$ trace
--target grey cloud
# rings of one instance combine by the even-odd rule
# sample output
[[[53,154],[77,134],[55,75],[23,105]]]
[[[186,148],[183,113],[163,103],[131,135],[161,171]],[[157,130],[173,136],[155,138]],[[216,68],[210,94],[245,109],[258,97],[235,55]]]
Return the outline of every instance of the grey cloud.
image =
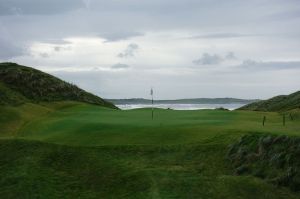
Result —
[[[269,62],[257,61],[249,59],[248,60],[244,60],[242,64],[236,67],[240,68],[238,69],[247,70],[257,71],[264,70],[281,70],[296,69],[300,69],[300,61],[271,61]]]
[[[61,47],[59,46],[55,46],[54,49],[55,51],[59,52],[61,49]]]
[[[194,60],[193,63],[197,65],[215,65],[221,63],[223,60],[224,59],[220,56],[216,54],[213,54],[211,55],[207,53],[203,53],[201,58],[199,59]]]
[[[5,60],[15,57],[20,56],[26,54],[26,49],[15,45],[6,41],[5,41],[0,38],[0,59],[4,59]]]
[[[43,39],[45,40],[40,40],[40,42],[45,43],[59,45],[64,45],[71,44],[71,42],[63,40],[64,39]]]
[[[25,0],[1,0],[0,9],[0,15],[21,15],[19,14],[26,15],[46,15],[57,14],[67,12],[76,9],[80,8],[85,7],[85,5],[83,1],[79,0]]]
[[[194,50],[192,43],[198,48],[202,46],[206,49],[215,49],[221,51],[228,48],[242,54],[240,56],[258,58],[267,57],[277,59],[281,56],[286,59],[293,58],[299,54],[299,38],[285,35],[299,35],[300,30],[298,13],[293,11],[299,10],[299,0],[274,1],[268,0],[263,1],[259,0],[246,1],[230,0],[226,1],[206,0],[163,0],[142,1],[132,0],[112,1],[100,0],[0,0],[0,23],[7,28],[7,34],[11,36],[9,40],[0,30],[0,57],[9,58],[22,55],[26,49],[21,45],[37,42],[47,42],[52,44],[64,42],[63,38],[90,37],[100,36],[109,41],[115,41],[131,38],[141,33],[149,34],[145,46],[156,47],[157,41],[161,41],[161,34],[170,35],[167,42],[173,42],[174,35],[180,38],[187,34],[196,37],[193,39],[202,38],[206,41],[197,40],[187,41],[185,49],[174,49],[175,54],[181,52],[180,56],[192,60],[190,51]],[[246,81],[244,75],[251,75],[251,71],[260,71],[255,68],[283,68],[283,63],[270,66],[264,62],[245,65],[235,68],[235,71],[242,71],[237,75],[238,81],[232,82],[232,77],[219,82],[219,86],[228,83],[228,87],[216,89],[216,85],[201,87],[203,82],[194,87],[199,79],[204,79],[208,84],[216,81],[215,72],[210,76],[205,74],[196,74],[193,82],[189,75],[179,84],[176,78],[171,77],[167,79],[163,76],[151,75],[147,72],[142,75],[134,70],[121,70],[117,72],[110,70],[111,76],[105,75],[99,76],[104,72],[100,70],[96,75],[93,71],[88,75],[82,77],[83,85],[94,86],[95,92],[101,90],[100,83],[95,84],[92,80],[99,81],[107,77],[106,90],[116,92],[120,96],[126,96],[128,92],[136,92],[131,95],[139,97],[145,88],[150,86],[157,82],[157,87],[165,87],[163,94],[167,95],[168,91],[173,92],[173,97],[180,95],[187,96],[199,89],[199,93],[209,96],[218,91],[231,95],[234,89],[233,84],[238,86],[242,80],[247,84],[251,84],[258,72]],[[16,58],[20,63],[24,62],[30,66],[65,67],[76,67],[73,65],[97,65],[102,63],[95,63],[87,57],[83,58],[79,64],[70,57],[55,60],[49,59],[41,59],[33,57]],[[295,75],[294,70],[281,70],[273,73],[285,73],[289,75],[272,76],[273,72],[263,73],[262,82],[265,82],[267,74],[271,85],[277,78],[284,78],[290,81],[290,87],[299,83],[299,69]],[[166,58],[173,54],[173,48],[170,53],[166,52],[161,61],[162,69],[170,71],[174,69],[163,67]],[[253,86],[253,92],[241,87],[241,91],[250,96],[256,94],[258,86]],[[144,66],[145,60],[137,60],[142,67],[136,67],[140,70],[146,67],[159,67],[155,64],[147,63],[152,66]],[[271,38],[265,36],[273,33],[280,34],[281,38]],[[185,81],[185,86],[179,91],[173,91],[174,85],[180,87]],[[285,67],[296,68],[295,63],[284,63]],[[227,59],[225,54],[217,55],[217,62],[220,62],[220,58]],[[135,88],[128,90],[124,88],[135,85],[140,87],[137,92]],[[279,86],[275,85],[272,92],[278,92]],[[116,63],[120,60],[116,57],[109,63]],[[126,53],[119,51],[122,58],[126,57]],[[239,38],[236,43],[228,38]],[[173,46],[163,46],[168,44],[161,44],[165,49]],[[265,18],[273,13],[278,15]],[[174,43],[174,48],[181,46]],[[148,79],[148,84],[145,83],[144,79]],[[179,73],[180,78],[185,74]],[[213,61],[206,61],[203,63],[210,63]],[[282,16],[285,20],[279,20]],[[201,61],[194,63],[199,65]],[[241,68],[249,68],[247,71]],[[202,91],[207,88],[207,92]],[[197,58],[202,59],[201,55]]]
[[[87,9],[90,9],[91,0],[82,0],[82,1]]]
[[[39,56],[43,58],[49,58],[50,57],[48,53],[39,53]]]
[[[249,67],[250,66],[254,66],[258,64],[258,62],[254,60],[248,59],[246,61],[245,59],[241,65],[242,66]]]
[[[58,52],[63,51],[70,50],[73,48],[70,46],[56,46],[52,48],[55,50],[54,51]]]
[[[221,55],[215,54],[203,53],[201,58],[195,60],[192,62],[196,65],[216,65],[222,63],[224,61],[228,60],[237,59],[234,53],[232,52],[228,52],[223,58]]]
[[[8,34],[4,29],[5,28],[0,27],[0,59],[2,59],[7,60],[11,58],[28,54],[28,52],[26,46],[21,43],[19,43],[17,44]]]
[[[145,33],[137,32],[132,32],[122,31],[119,31],[115,32],[109,32],[101,34],[99,35],[107,40],[105,41],[108,42],[113,42],[122,40],[126,40],[130,38],[141,36],[145,35],[143,34]]]
[[[133,57],[136,52],[139,48],[140,47],[136,44],[134,43],[130,43],[132,44],[129,44],[125,50],[123,52],[118,54],[118,57],[123,58]]]
[[[117,63],[117,64],[112,65],[111,68],[114,69],[125,69],[130,68],[130,66],[126,64]]]
[[[23,12],[21,8],[15,7],[13,7],[9,9],[9,12],[14,15],[22,15],[22,11]]]
[[[272,14],[268,15],[265,17],[266,19],[271,21],[275,21],[280,20],[278,21],[284,20],[288,20],[298,18],[300,18],[300,9],[296,9],[298,10],[292,10],[294,11],[289,10],[287,11],[279,12]],[[299,3],[298,1],[297,3]]]
[[[0,48],[1,46],[0,55],[0,59],[4,59],[5,60],[15,57],[20,56],[27,54],[27,49],[25,47],[16,45],[12,42],[8,40],[5,39],[7,38],[1,38],[1,35],[0,38]]]
[[[26,42],[39,41],[49,39],[60,39],[75,36],[100,36],[104,38],[108,41],[116,41],[142,35],[145,32],[181,30],[189,32],[199,32],[200,28],[213,33],[198,36],[204,38],[225,38],[244,37],[252,35],[239,33],[239,29],[246,33],[252,31],[254,35],[259,31],[262,35],[267,29],[267,32],[279,32],[276,23],[270,30],[265,27],[271,24],[265,24],[263,20],[258,24],[253,25],[253,23],[267,15],[264,9],[257,9],[261,4],[260,0],[246,1],[229,1],[219,2],[217,7],[214,1],[206,1],[186,0],[174,1],[170,0],[160,1],[159,0],[147,1],[123,0],[124,1],[60,0],[1,0],[0,7],[0,14],[3,21],[14,35],[14,37]],[[284,3],[276,2],[268,4],[267,10],[272,10],[273,7],[277,8],[290,2]],[[21,13],[25,15],[20,18],[13,16],[4,16],[2,15]],[[294,33],[296,29],[294,25],[293,28],[287,28],[284,30]],[[224,32],[222,33],[216,32],[221,28]],[[36,16],[33,14],[41,14],[41,16]],[[256,10],[255,14],[252,10]]]
[[[234,52],[228,52],[224,57],[220,55],[216,54],[203,53],[201,58],[195,60],[192,62],[196,65],[216,65],[221,63],[227,60],[232,60],[237,59],[236,54],[235,56]]]
[[[237,59],[237,58],[233,52],[228,52],[225,57],[225,59],[229,60],[236,59]]]
[[[251,34],[247,34],[231,33],[212,33],[210,34],[199,35],[188,37],[185,38],[188,39],[222,39],[231,38],[248,37],[256,36],[258,35]]]
[[[205,97],[224,97],[253,98],[268,98],[277,94],[292,92],[299,88],[299,72],[289,71],[283,71],[279,73],[252,73],[248,72],[243,74],[238,73],[224,74],[212,74],[196,70],[193,74],[189,75],[184,73],[179,75],[175,78],[171,75],[160,73],[153,73],[149,71],[123,70],[119,72],[115,72],[111,70],[101,71],[76,71],[72,72],[64,71],[57,71],[51,73],[69,82],[74,82],[80,87],[105,98],[114,98],[149,97],[149,89],[152,85],[156,91],[158,99],[174,99],[182,97],[190,98]],[[283,80],[278,82],[278,79]]]

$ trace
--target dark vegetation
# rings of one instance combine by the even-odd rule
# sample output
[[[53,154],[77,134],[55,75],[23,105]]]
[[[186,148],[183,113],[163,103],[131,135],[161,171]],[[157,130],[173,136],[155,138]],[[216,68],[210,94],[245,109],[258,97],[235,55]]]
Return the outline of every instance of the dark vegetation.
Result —
[[[287,111],[295,109],[300,109],[300,91],[298,91],[289,95],[283,95],[277,96],[267,100],[264,100],[252,103],[239,108],[239,110],[243,110],[262,111],[277,111],[275,112]]]
[[[300,191],[300,137],[290,137],[283,135],[258,135],[253,134],[244,136],[236,143],[230,146],[228,156],[237,175],[252,175],[261,178],[278,186],[285,186],[294,191]]]
[[[218,107],[214,109],[217,110],[224,111],[228,111],[230,110],[223,107]]]
[[[0,104],[21,104],[27,102],[31,102],[36,103],[41,102],[64,101],[76,101],[99,105],[112,108],[116,108],[113,104],[104,100],[99,97],[85,91],[79,88],[75,85],[68,83],[48,74],[35,69],[29,67],[23,66],[13,63],[0,63]]]

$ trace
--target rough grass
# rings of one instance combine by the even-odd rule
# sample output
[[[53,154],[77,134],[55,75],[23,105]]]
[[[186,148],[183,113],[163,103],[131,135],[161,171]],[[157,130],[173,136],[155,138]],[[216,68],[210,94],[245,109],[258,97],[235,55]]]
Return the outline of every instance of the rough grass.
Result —
[[[300,152],[300,137],[290,137],[283,135],[274,136],[270,135],[253,135],[244,136],[237,142],[231,146],[229,151],[228,156],[231,161],[236,173],[240,175],[245,174],[250,174],[264,179],[276,185],[289,187],[292,191],[300,191],[300,158],[299,160]]]
[[[299,112],[300,106],[300,91],[298,91],[289,95],[283,95],[277,96],[267,100],[264,100],[248,104],[238,109],[243,110],[262,111],[275,111],[280,112],[289,111],[294,109],[298,109]]]
[[[0,81],[0,105],[7,105],[11,104],[18,105],[23,104],[23,103],[28,101],[24,96],[10,89],[2,83]]]
[[[117,108],[111,103],[106,101],[99,97],[85,91],[79,88],[75,85],[68,83],[53,76],[38,70],[29,67],[23,66],[13,63],[0,63],[0,104],[18,104],[28,102],[46,102],[65,101],[69,100],[82,102],[99,105],[112,108]]]
[[[194,111],[179,111],[155,109],[155,119],[151,121],[151,109],[145,109],[123,111],[104,108],[96,106],[72,102],[56,102],[58,103],[27,104],[17,107],[2,106],[0,117],[0,177],[0,192],[1,198],[211,198],[215,199],[224,198],[300,198],[299,194],[283,187],[277,187],[273,184],[253,176],[236,176],[226,156],[228,145],[239,139],[242,135],[255,133],[260,134],[270,133],[277,134],[298,135],[300,128],[298,119],[291,121],[287,120],[286,126],[282,126],[282,117],[277,113],[263,113],[259,112],[208,110]],[[263,115],[267,116],[266,126],[261,125]]]
[[[257,178],[244,176],[233,176],[224,158],[226,150],[222,144],[171,146],[108,146],[93,148],[57,145],[25,140],[0,140],[0,160],[1,164],[0,171],[1,178],[0,183],[0,190],[1,198],[229,198],[275,198],[296,198],[300,196],[284,188],[278,188]]]

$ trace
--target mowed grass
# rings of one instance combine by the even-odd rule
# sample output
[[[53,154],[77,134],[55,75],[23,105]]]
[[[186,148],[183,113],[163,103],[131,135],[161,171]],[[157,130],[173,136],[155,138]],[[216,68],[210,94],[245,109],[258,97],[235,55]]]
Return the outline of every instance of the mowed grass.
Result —
[[[299,198],[300,195],[285,188],[276,187],[260,179],[250,176],[235,176],[226,155],[229,145],[244,134],[261,133],[296,135],[300,133],[299,117],[295,117],[294,121],[286,120],[286,126],[282,126],[282,117],[277,113],[263,113],[257,112],[205,110],[195,111],[179,111],[155,109],[155,118],[151,121],[151,109],[142,109],[126,111],[106,109],[96,106],[70,102],[38,105],[28,104],[18,107],[1,107],[0,128],[0,189],[1,198],[156,198],[202,198],[206,199],[241,198],[257,199],[270,198]],[[263,115],[268,118],[265,127],[261,124]]]
[[[298,134],[300,129],[299,122],[286,120],[286,126],[282,126],[282,116],[277,113],[268,113],[237,111],[200,110],[196,111],[182,111],[155,109],[154,114],[154,120],[151,119],[151,109],[141,109],[125,111],[108,109],[96,106],[81,104],[76,104],[57,109],[55,106],[55,111],[47,112],[43,115],[29,121],[20,128],[16,134],[24,138],[69,145],[92,146],[115,145],[172,145],[208,142],[212,141],[217,137],[224,139],[223,142],[229,142],[234,138],[240,137],[243,134],[252,132],[290,134]],[[262,127],[262,118],[265,114],[267,118],[266,125]]]

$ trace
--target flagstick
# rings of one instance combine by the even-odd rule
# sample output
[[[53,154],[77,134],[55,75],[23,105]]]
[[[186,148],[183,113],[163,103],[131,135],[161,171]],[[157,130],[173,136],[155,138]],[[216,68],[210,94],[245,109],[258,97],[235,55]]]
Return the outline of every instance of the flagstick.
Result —
[[[153,89],[151,87],[151,91],[152,101],[152,121],[153,119],[154,115],[153,111],[154,113],[153,100]]]

